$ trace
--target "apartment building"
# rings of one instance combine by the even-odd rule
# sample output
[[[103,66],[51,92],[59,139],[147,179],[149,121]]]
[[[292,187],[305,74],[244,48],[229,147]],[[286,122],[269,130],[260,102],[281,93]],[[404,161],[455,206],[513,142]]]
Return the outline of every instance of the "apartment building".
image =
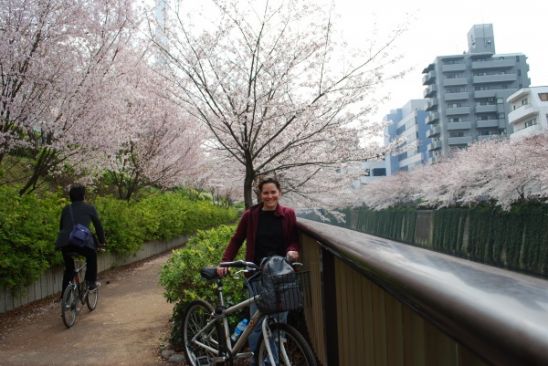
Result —
[[[519,89],[528,87],[530,83],[528,76],[529,67],[526,61],[526,56],[520,53],[510,54],[496,54],[493,28],[491,24],[474,25],[468,33],[468,51],[461,54],[436,57],[435,61],[427,66],[423,71],[424,96],[427,100],[427,111],[426,124],[430,126],[426,136],[432,139],[428,146],[429,158],[435,161],[449,154],[452,149],[464,147],[475,141],[499,135],[510,135],[512,127],[508,123],[509,105],[505,102],[508,97]]]
[[[513,139],[525,137],[548,132],[548,86],[541,86],[521,89],[511,95],[507,99],[507,103],[511,111],[508,115],[509,124],[512,126],[513,131],[510,137]]]
[[[384,119],[388,124],[385,130],[385,143],[392,143],[395,141],[401,141],[395,150],[391,152],[387,159],[387,175],[394,175],[401,171],[409,171],[419,166],[429,163],[427,146],[428,142],[427,137],[426,115],[427,101],[424,99],[411,100],[402,107],[391,111]]]

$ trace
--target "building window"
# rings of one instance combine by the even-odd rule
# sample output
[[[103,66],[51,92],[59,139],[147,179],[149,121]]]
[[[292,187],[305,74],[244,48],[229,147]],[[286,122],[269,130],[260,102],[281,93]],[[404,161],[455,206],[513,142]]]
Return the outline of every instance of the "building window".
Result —
[[[485,129],[481,129],[479,130],[478,131],[479,135],[482,136],[494,135],[498,135],[498,131],[496,130]]]
[[[537,124],[536,119],[531,119],[525,122],[525,128],[527,128],[533,126]]]
[[[376,168],[372,169],[373,176],[386,176],[386,169],[384,168]]]
[[[461,117],[451,117],[447,119],[449,120],[447,121],[452,122],[459,122],[461,121]]]
[[[525,98],[521,100],[521,105],[523,106],[528,104],[528,100],[529,99]]]
[[[538,96],[541,101],[547,102],[548,100],[548,93],[538,93]]]
[[[449,137],[464,137],[464,131],[450,131],[449,133]]]

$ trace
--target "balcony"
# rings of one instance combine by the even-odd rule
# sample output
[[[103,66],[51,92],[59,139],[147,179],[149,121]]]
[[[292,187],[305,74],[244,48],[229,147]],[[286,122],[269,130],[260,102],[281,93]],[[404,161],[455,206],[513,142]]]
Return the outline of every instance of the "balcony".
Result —
[[[438,140],[434,140],[429,144],[427,146],[429,151],[433,151],[436,150],[441,149],[441,142]]]
[[[454,108],[448,107],[446,111],[446,115],[461,115],[470,114],[471,110],[471,108],[469,107],[452,107]]]
[[[438,103],[438,99],[436,98],[432,98],[428,100],[427,105],[427,111],[432,111],[436,109],[437,109]]]
[[[435,111],[430,111],[432,112],[429,112],[425,120],[426,125],[427,124],[431,124],[439,120],[439,113]]]
[[[499,127],[499,120],[497,119],[492,119],[490,120],[477,120],[476,123],[476,127],[479,128],[488,128]]]
[[[441,128],[438,124],[438,126],[433,126],[428,130],[427,131],[427,137],[430,138],[437,136],[439,136],[441,132]]]
[[[403,167],[407,166],[408,167],[412,165],[419,164],[421,163],[421,158],[422,158],[420,153],[417,153],[399,162],[400,168]]]
[[[473,61],[471,66],[473,70],[485,69],[500,68],[509,68],[514,66],[516,62],[512,59],[505,59],[503,60],[479,61],[474,62]]]
[[[466,70],[466,64],[462,63],[458,63],[460,64],[452,64],[442,65],[442,69],[441,67],[442,72],[451,72],[462,71]]]
[[[469,92],[459,92],[455,93],[446,93],[444,96],[445,101],[468,100],[467,99],[469,98],[470,94]]]
[[[464,122],[448,122],[446,125],[447,130],[463,130],[470,129],[472,126],[471,122],[467,121],[462,121]]]
[[[437,88],[435,84],[433,84],[426,87],[423,94],[425,98],[431,97],[435,96],[437,92]]]
[[[479,135],[477,138],[478,141],[481,141],[492,140],[500,138],[500,135],[498,134],[491,134],[489,135]]]
[[[543,132],[541,125],[537,124],[530,126],[516,131],[516,130],[511,134],[510,138],[513,139],[517,139],[526,137],[530,137],[538,134],[542,134]]]
[[[432,71],[427,72],[423,77],[422,82],[423,80],[423,85],[429,85],[435,82],[435,71],[432,70]]]
[[[516,81],[517,79],[517,74],[513,73],[508,74],[487,75],[479,76],[474,76],[473,79],[473,84],[490,83],[511,82]]]
[[[457,145],[470,144],[472,141],[472,137],[470,136],[465,136],[461,137],[449,137],[448,140],[448,144],[451,145]]]
[[[446,86],[453,86],[464,85],[468,84],[468,80],[465,78],[447,78],[443,80],[443,85]]]
[[[476,113],[482,113],[497,112],[497,105],[495,104],[492,104],[488,105],[476,105],[475,110]]]
[[[529,104],[520,107],[512,111],[508,114],[508,119],[509,123],[513,124],[517,122],[522,121],[527,118],[530,118],[536,115],[538,115],[539,111],[530,105]]]
[[[497,90],[495,89],[491,89],[493,90],[482,90],[474,91],[474,98],[478,98],[476,99],[483,98],[492,98],[497,96]]]

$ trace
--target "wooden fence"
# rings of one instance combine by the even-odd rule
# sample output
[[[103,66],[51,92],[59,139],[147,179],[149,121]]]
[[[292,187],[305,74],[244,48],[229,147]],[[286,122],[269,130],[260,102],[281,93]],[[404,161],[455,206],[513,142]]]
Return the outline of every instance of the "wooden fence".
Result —
[[[310,300],[305,303],[305,316],[310,338],[321,365],[363,365],[367,366],[400,365],[464,366],[495,365],[548,365],[548,281],[525,275],[334,226],[299,219],[300,239],[303,249],[303,261],[310,272]]]

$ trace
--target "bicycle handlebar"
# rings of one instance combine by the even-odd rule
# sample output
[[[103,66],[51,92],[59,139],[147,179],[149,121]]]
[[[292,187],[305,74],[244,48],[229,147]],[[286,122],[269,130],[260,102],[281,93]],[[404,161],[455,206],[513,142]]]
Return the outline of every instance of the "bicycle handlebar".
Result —
[[[240,260],[236,261],[226,262],[222,262],[218,265],[221,267],[225,267],[226,268],[230,267],[241,268],[248,268],[257,269],[260,267],[259,266],[252,262],[242,261],[244,260]]]
[[[227,267],[244,268],[258,269],[261,267],[256,264],[255,263],[242,260],[237,260],[239,261],[222,262],[218,265],[221,267],[229,268]],[[290,262],[291,266],[295,268],[302,267],[303,265],[302,263],[298,262]]]

